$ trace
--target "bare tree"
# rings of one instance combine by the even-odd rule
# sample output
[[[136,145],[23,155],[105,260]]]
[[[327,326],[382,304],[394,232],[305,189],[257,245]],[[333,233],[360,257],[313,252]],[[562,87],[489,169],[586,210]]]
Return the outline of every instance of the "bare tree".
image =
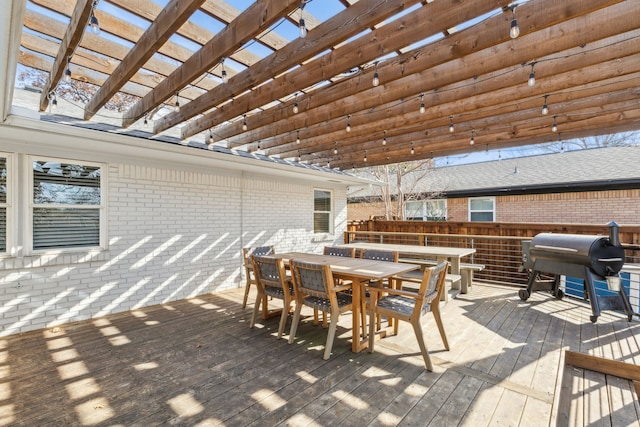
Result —
[[[433,171],[434,165],[433,160],[428,160],[402,163],[391,165],[385,165],[372,167],[367,169],[377,180],[382,182],[383,184],[377,187],[378,196],[383,203],[385,212],[385,219],[405,219],[406,205],[409,201],[429,199],[440,193],[433,191],[425,191],[419,188],[424,187],[424,182],[428,175]]]
[[[55,90],[56,97],[68,100],[74,102],[87,103],[99,88],[98,86],[89,83],[75,80],[68,83],[63,81],[59,82]],[[122,112],[127,110],[137,102],[138,98],[134,96],[118,92],[105,104],[105,108],[112,111]],[[18,80],[34,87],[42,89],[46,84],[48,73],[30,68],[23,71],[18,75]]]

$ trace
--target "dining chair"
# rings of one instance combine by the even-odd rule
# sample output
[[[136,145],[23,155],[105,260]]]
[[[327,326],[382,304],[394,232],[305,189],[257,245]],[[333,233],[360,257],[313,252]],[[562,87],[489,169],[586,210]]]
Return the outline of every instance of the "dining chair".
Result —
[[[351,257],[351,258],[355,257],[355,248],[336,247],[330,246],[325,246],[324,249],[324,255],[336,256],[347,257]]]
[[[441,295],[443,291],[448,262],[444,262],[434,267],[425,269],[421,283],[417,292],[400,289],[383,289],[373,286],[366,286],[370,293],[369,312],[370,319],[374,319],[374,316],[383,315],[398,320],[409,322],[413,327],[427,370],[432,371],[433,367],[424,339],[421,321],[422,316],[431,310],[433,314],[446,351],[450,349],[440,314],[439,305]],[[369,329],[369,352],[373,352],[375,342],[373,321],[370,320]]]
[[[242,308],[244,309],[246,306],[251,285],[256,283],[256,282],[253,270],[253,266],[250,258],[253,254],[253,256],[263,256],[273,254],[275,253],[274,246],[261,246],[257,247],[250,247],[242,249],[243,253],[243,264],[245,271],[246,283],[244,295]]]
[[[259,311],[261,303],[265,305],[268,303],[266,296],[282,300],[283,304],[279,325],[277,338],[281,339],[291,307],[295,297],[292,282],[286,275],[285,266],[282,258],[270,257],[261,257],[253,255],[251,258],[257,287],[258,291],[250,323],[250,328],[254,327]],[[263,306],[263,310],[267,308]]]
[[[363,249],[360,254],[360,258],[365,259],[381,261],[386,262],[398,262],[399,257],[399,253],[396,251],[391,251],[375,249]],[[365,291],[365,297],[362,301],[362,317],[361,321],[363,325],[366,325],[366,319],[365,321],[366,311],[366,300],[368,296]],[[381,326],[381,317],[376,315],[376,325],[379,330]],[[382,287],[383,283],[374,281],[370,281],[369,284],[372,285],[376,283],[378,287]]]
[[[352,309],[352,296],[341,291],[348,289],[351,285],[336,286],[329,264],[321,263],[298,262],[292,259],[290,263],[296,301],[296,306],[289,336],[289,344],[293,343],[300,318],[302,306],[305,305],[316,310],[322,310],[329,313],[330,321],[323,359],[327,360],[330,356],[340,314]]]

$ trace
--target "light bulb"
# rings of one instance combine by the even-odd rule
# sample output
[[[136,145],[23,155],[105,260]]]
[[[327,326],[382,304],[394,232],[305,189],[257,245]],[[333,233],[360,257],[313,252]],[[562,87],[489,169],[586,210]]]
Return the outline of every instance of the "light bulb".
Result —
[[[472,131],[471,137],[470,140],[470,145],[474,145],[475,141],[474,134],[475,136],[475,131]]]
[[[450,116],[450,120],[449,131],[451,133],[455,132],[454,131],[453,116]]]
[[[143,126],[146,127],[148,126],[148,120],[146,116],[147,115],[145,115],[143,123]]]
[[[536,81],[535,76],[535,71],[533,71],[533,67],[532,65],[532,70],[529,76],[528,83],[527,83],[529,87],[533,87],[534,86]]]
[[[366,163],[367,162],[367,158],[366,151],[365,149],[364,156],[364,162]]]
[[[180,110],[180,104],[178,100],[177,99],[174,107],[175,112],[179,112]]]
[[[228,81],[228,77],[227,72],[224,68],[221,73],[221,76],[223,83],[227,83]]]
[[[411,155],[414,155],[415,153],[414,146],[412,142],[411,147]]]
[[[246,118],[246,115],[243,115],[243,119],[242,130],[245,131],[248,129]]]
[[[300,144],[300,142],[299,131],[296,131],[296,144]]]
[[[213,135],[211,130],[210,129],[209,136],[209,144],[213,144],[214,140],[213,142]]]
[[[96,16],[92,12],[89,23],[90,29],[93,34],[98,35],[100,32],[100,28],[98,20]]]
[[[549,112],[548,105],[545,103],[543,106],[541,111],[542,115],[547,115]]]
[[[55,94],[52,94],[52,99],[51,103],[53,107],[57,106],[58,102],[57,103],[57,98]]]
[[[424,102],[422,102],[420,106],[420,110],[419,110],[421,114],[424,114],[426,110]]]
[[[383,142],[382,140],[382,145],[385,146],[387,142],[386,135],[386,130],[384,133]]]
[[[519,36],[520,32],[517,19],[514,17],[511,22],[510,31],[510,37],[513,39],[517,38]]]
[[[372,83],[374,87],[378,86],[380,82],[379,77],[379,75],[377,71],[374,74],[373,80]]]
[[[67,67],[64,72],[64,81],[68,83],[70,83],[72,79],[72,75],[70,69]]]
[[[346,132],[350,132],[351,131],[350,118],[352,116],[348,115],[347,118]]]
[[[338,154],[337,146],[337,142],[334,142],[334,147],[333,154],[336,155]]]
[[[293,108],[293,113],[296,114],[300,111],[299,110],[298,104],[299,103],[295,102]]]
[[[305,24],[305,20],[302,18],[300,18],[299,23],[300,36],[301,38],[305,38],[307,34],[307,29]]]
[[[557,132],[558,128],[557,127],[556,116],[554,116],[553,119],[552,132]]]

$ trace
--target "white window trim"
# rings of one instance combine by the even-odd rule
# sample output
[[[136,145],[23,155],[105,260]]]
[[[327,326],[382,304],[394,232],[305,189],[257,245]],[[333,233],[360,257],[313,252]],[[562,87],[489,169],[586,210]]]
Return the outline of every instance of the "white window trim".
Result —
[[[444,201],[445,205],[445,211],[444,215],[445,219],[448,218],[448,198],[438,198],[436,199],[410,200],[408,200],[405,206],[405,217],[407,217],[407,209],[408,203],[417,203],[417,202],[421,203],[421,210],[420,214],[421,214],[422,221],[428,221],[429,219],[427,213],[427,203],[432,202],[437,202]]]
[[[480,197],[468,198],[468,222],[472,222],[471,217],[472,210],[471,209],[471,201],[474,200],[491,200],[493,205],[493,209],[491,211],[485,210],[479,211],[481,210],[472,211],[475,212],[491,212],[492,214],[492,218],[491,222],[495,222],[496,220],[496,198],[493,196],[489,197]]]
[[[315,211],[315,191],[324,191],[329,193],[331,198],[330,202],[329,213],[329,232],[315,232],[315,224],[312,224],[312,228],[314,236],[332,236],[335,230],[334,217],[334,194],[333,190],[324,188],[314,188],[312,194],[313,212],[314,216],[316,212],[327,212],[325,211]],[[313,223],[313,216],[312,221]]]
[[[0,258],[5,258],[15,256],[17,249],[15,238],[17,234],[17,224],[14,218],[18,218],[15,213],[16,205],[15,206],[16,196],[16,186],[18,181],[17,177],[16,156],[10,153],[0,152],[0,157],[4,157],[6,159],[7,171],[7,197],[4,206],[6,209],[6,248],[4,252],[0,251]]]
[[[23,240],[25,243],[25,255],[34,255],[68,253],[74,253],[92,251],[103,251],[107,249],[107,184],[108,167],[107,164],[82,160],[29,155],[25,157],[23,164],[23,176],[26,175],[27,189],[26,187],[27,198],[26,215],[21,216],[27,221],[23,224],[24,233]],[[100,224],[99,237],[99,246],[94,246],[35,250],[33,247],[33,210],[35,206],[34,202],[33,183],[33,162],[37,160],[44,160],[53,162],[79,164],[101,168],[100,185],[100,194],[99,217]],[[69,207],[66,205],[53,205],[52,203],[51,207]]]

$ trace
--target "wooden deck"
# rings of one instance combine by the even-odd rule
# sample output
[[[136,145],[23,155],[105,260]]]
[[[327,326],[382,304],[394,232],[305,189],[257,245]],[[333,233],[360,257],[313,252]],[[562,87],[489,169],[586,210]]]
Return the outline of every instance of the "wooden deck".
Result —
[[[624,316],[606,311],[595,325],[589,321],[590,309],[581,302],[569,299],[559,301],[538,292],[525,303],[518,298],[516,288],[475,284],[469,293],[447,303],[442,312],[452,351],[444,351],[432,318],[426,318],[427,340],[436,367],[433,373],[426,372],[410,326],[403,323],[398,336],[381,339],[374,354],[350,352],[349,316],[342,316],[331,359],[325,362],[321,357],[326,331],[308,320],[299,327],[297,341],[291,345],[275,338],[278,318],[272,318],[252,330],[247,327],[251,309],[241,309],[242,289],[216,294],[0,339],[0,425],[115,426],[187,425],[192,426],[334,426],[428,426],[538,426],[547,425],[594,426],[639,426],[640,408],[631,381],[563,365],[565,349],[637,364],[640,360],[640,322],[627,323]]]

